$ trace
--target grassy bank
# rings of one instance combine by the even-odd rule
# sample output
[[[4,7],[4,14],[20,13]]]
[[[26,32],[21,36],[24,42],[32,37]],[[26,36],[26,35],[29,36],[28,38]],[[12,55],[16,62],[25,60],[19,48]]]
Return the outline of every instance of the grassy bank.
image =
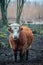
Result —
[[[9,42],[8,39],[9,39],[9,33],[6,26],[3,26],[3,27],[2,26],[0,27],[0,45],[3,45],[4,47],[9,47]],[[43,24],[41,25],[39,24],[38,25],[35,25],[35,24],[27,24],[27,25],[24,25],[30,28],[31,28],[32,31],[32,30],[35,37],[37,36],[40,35],[40,36],[43,36]],[[1,24],[0,24],[1,25]],[[39,40],[38,40],[39,41]]]

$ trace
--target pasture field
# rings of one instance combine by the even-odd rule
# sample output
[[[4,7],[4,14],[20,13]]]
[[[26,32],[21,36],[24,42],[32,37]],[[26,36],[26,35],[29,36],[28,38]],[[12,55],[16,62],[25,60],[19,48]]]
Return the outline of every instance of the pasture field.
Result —
[[[34,36],[34,41],[32,45],[32,47],[29,52],[28,61],[27,63],[23,62],[24,63],[17,63],[19,62],[16,63],[14,62],[13,53],[10,47],[9,42],[9,33],[6,26],[2,27],[2,24],[0,24],[0,65],[15,65],[13,64],[18,65],[23,65],[21,64],[26,65],[43,65],[43,24],[37,24],[39,25],[31,24],[26,24],[28,25],[24,24],[27,26],[31,28],[33,32]],[[19,55],[18,58],[19,60]]]

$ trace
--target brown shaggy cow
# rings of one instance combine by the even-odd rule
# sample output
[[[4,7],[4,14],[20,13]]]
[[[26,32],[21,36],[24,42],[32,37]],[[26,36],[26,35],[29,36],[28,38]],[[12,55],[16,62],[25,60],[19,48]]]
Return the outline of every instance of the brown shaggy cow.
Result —
[[[21,27],[19,24],[15,23],[10,25],[9,24],[8,29],[10,32],[9,40],[11,48],[13,49],[15,57],[15,61],[17,61],[17,52],[19,49],[20,53],[20,60],[23,60],[24,54],[26,54],[26,59],[28,59],[28,50],[30,47],[32,43],[34,38],[33,35],[32,30],[31,29],[27,27],[22,25]]]

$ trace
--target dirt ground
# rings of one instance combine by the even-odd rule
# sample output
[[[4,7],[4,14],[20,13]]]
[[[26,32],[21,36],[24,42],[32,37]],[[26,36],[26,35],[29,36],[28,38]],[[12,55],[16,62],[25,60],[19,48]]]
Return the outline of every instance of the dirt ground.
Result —
[[[18,62],[14,62],[14,58],[12,49],[10,48],[5,47],[5,48],[0,46],[0,65],[43,65],[43,34],[42,36],[40,35],[36,36],[35,35],[35,39],[33,45],[32,43],[32,48],[29,50],[28,61]],[[18,59],[19,61],[19,56],[17,57]],[[1,39],[0,38],[0,40],[1,40]]]
[[[0,65],[43,65],[43,51],[40,52],[40,54],[37,55],[37,53],[35,57],[35,51],[33,55],[33,51],[32,50],[30,50],[30,53],[28,58],[28,61],[18,62],[18,61],[17,62],[14,62],[14,57],[13,57],[13,53],[11,49],[4,48],[0,50]],[[32,51],[32,54],[31,51]],[[34,56],[33,56],[34,55]]]

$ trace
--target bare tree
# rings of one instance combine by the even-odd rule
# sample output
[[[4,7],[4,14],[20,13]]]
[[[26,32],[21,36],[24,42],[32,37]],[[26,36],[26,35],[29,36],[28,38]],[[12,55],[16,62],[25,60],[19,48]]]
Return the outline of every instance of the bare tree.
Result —
[[[17,11],[16,22],[19,23],[20,22],[20,18],[23,8],[25,1],[26,0],[17,0]]]
[[[1,8],[1,11],[3,24],[6,25],[7,25],[8,22],[7,17],[7,11],[8,5],[10,1],[11,0],[0,0],[1,6],[0,4]]]

